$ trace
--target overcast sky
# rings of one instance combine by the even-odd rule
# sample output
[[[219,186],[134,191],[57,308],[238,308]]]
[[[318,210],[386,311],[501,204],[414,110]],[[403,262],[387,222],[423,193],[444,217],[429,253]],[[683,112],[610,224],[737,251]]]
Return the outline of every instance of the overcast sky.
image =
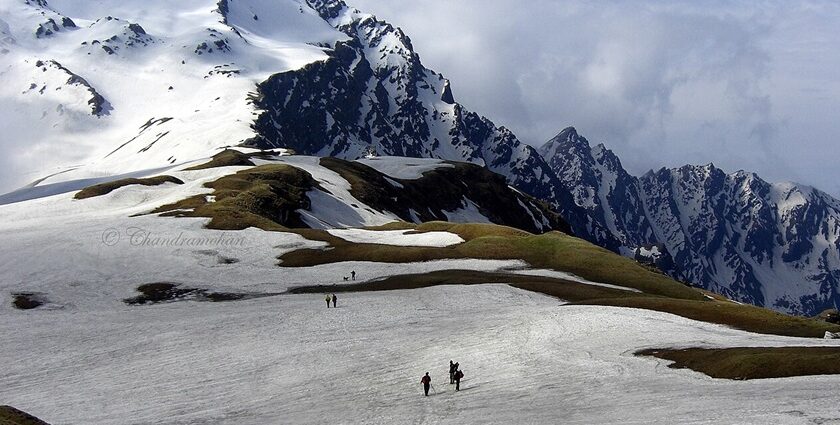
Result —
[[[513,130],[526,144],[539,145],[570,124],[593,143],[603,143],[616,152],[631,173],[641,174],[649,169],[711,162],[729,172],[743,169],[756,172],[769,181],[790,180],[813,185],[838,197],[840,191],[840,2],[670,2],[514,0],[347,0],[352,5],[401,27],[411,38],[425,65],[451,79],[456,101]]]

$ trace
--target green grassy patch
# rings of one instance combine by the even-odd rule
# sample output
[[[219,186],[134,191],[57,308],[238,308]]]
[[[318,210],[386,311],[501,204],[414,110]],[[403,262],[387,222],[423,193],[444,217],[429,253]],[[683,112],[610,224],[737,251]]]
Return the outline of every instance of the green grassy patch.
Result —
[[[826,331],[835,332],[840,332],[840,326],[808,318],[787,315],[764,308],[748,305],[737,304],[730,301],[708,300],[691,300],[655,297],[623,297],[625,298],[594,299],[577,301],[579,304],[600,305],[646,309],[669,313],[695,320],[724,325],[739,329],[759,333],[799,337],[822,338]]]
[[[221,167],[236,166],[252,166],[256,165],[249,159],[251,156],[235,150],[227,149],[215,155],[209,162],[184,169],[188,171],[200,170]]]
[[[184,184],[181,180],[172,176],[166,175],[147,178],[127,178],[99,184],[87,187],[76,193],[74,199],[84,199],[104,195],[122,187],[132,185],[155,186],[167,183]]]
[[[651,356],[675,362],[668,367],[679,369],[686,368],[717,378],[744,380],[832,374],[840,374],[840,347],[741,347],[720,349],[694,348],[673,350],[669,349],[657,349],[645,350],[635,353],[642,356]]]
[[[299,287],[290,289],[290,293],[298,294],[309,293],[321,293],[358,292],[415,289],[443,285],[467,285],[497,283],[502,283],[523,289],[544,293],[566,300],[579,300],[608,297],[619,298],[633,294],[626,291],[553,278],[505,273],[464,270],[443,270],[426,273],[393,276],[379,280],[342,285],[319,285]]]
[[[465,243],[442,248],[426,247],[406,247],[372,244],[354,244],[333,237],[325,238],[311,232],[306,237],[331,243],[333,250],[299,250],[280,256],[281,266],[296,267],[310,266],[345,261],[368,261],[396,263],[468,258],[506,260],[520,259],[535,267],[570,272],[589,280],[637,289],[649,294],[693,300],[705,300],[702,294],[661,274],[652,272],[633,261],[574,237],[558,232],[535,235],[520,230],[502,226],[479,224],[455,224],[439,222],[434,222],[416,226],[417,231],[447,231],[457,234],[465,239]]]
[[[306,171],[284,164],[270,164],[255,167],[222,177],[204,185],[213,189],[214,202],[208,202],[206,195],[195,196],[170,204],[162,206],[151,212],[170,216],[207,217],[211,219],[206,227],[211,229],[226,230],[240,230],[251,227],[269,230],[283,231],[290,227],[305,227],[296,210],[309,208],[310,202],[305,193],[318,185]]]

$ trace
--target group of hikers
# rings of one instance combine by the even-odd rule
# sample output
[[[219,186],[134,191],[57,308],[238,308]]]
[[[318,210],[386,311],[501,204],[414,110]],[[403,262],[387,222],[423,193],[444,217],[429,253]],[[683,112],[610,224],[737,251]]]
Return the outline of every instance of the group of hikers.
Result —
[[[454,363],[451,359],[449,363],[449,368],[450,384],[456,385],[455,390],[458,391],[460,390],[460,381],[464,376],[464,374],[460,367],[459,363]],[[422,378],[420,382],[423,384],[425,397],[426,395],[427,397],[431,386],[431,378],[428,371]]]
[[[325,299],[327,306],[327,308],[330,308],[330,304],[332,301],[332,304],[333,308],[337,308],[336,303],[337,305],[337,298],[335,294],[325,294]],[[356,279],[356,273],[354,269],[350,274],[350,279],[346,276],[343,277],[344,281],[349,281],[347,280],[352,279],[354,282]]]

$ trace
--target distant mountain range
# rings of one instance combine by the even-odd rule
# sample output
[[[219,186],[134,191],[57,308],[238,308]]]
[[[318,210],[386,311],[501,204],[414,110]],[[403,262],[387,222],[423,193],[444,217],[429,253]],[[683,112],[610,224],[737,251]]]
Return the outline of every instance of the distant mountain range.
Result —
[[[711,164],[650,171],[639,178],[629,175],[616,156],[602,145],[592,146],[572,128],[567,128],[539,149],[558,176],[572,191],[576,204],[586,209],[592,217],[621,241],[625,254],[649,258],[655,245],[659,261],[666,265],[665,270],[674,277],[700,285],[738,300],[793,313],[813,315],[824,309],[839,305],[840,265],[840,202],[825,193],[806,186],[789,183],[768,183],[755,174],[742,171],[728,174]]]
[[[0,57],[9,64],[3,71],[3,111],[10,111],[0,121],[9,136],[34,141],[33,152],[62,152],[69,146],[81,148],[61,157],[75,164],[32,185],[155,170],[213,155],[226,147],[289,148],[300,154],[355,159],[370,151],[383,155],[436,158],[479,164],[502,176],[517,190],[544,201],[562,215],[574,234],[614,251],[657,265],[671,276],[727,295],[734,299],[793,313],[812,315],[840,304],[840,202],[820,191],[793,183],[771,184],[748,172],[725,173],[712,165],[662,169],[640,177],[629,175],[613,152],[601,145],[594,146],[569,127],[538,149],[523,143],[509,130],[461,106],[448,79],[423,66],[408,36],[392,25],[335,0],[188,0],[180,3],[151,0],[145,4],[108,0],[92,5],[64,0],[0,0]]]

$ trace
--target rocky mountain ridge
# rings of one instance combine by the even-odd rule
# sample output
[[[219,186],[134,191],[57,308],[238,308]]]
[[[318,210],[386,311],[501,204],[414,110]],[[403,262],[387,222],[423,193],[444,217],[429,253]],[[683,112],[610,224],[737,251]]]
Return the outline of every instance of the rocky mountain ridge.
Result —
[[[719,292],[737,300],[797,314],[815,315],[827,308],[836,308],[840,301],[840,202],[823,192],[807,186],[790,183],[768,183],[755,174],[743,171],[727,173],[711,164],[651,171],[640,177],[631,176],[623,167],[616,155],[602,145],[593,146],[573,128],[568,128],[539,149],[553,169],[572,191],[576,203],[622,242],[624,253],[639,259],[652,258],[652,247],[657,245],[656,258],[673,277]]]

